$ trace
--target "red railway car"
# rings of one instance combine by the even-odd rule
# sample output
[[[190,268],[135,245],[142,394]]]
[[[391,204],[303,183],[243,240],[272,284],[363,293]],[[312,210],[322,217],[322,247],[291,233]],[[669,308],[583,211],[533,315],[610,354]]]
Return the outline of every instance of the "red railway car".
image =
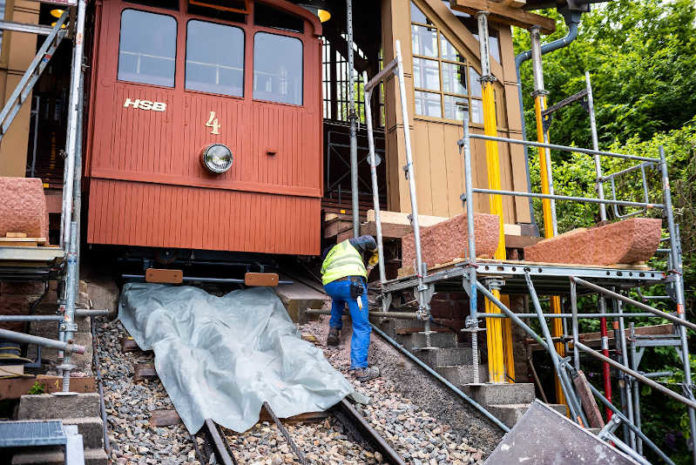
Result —
[[[309,255],[319,254],[323,164],[322,159],[321,23],[310,11],[284,0],[105,0],[97,3],[85,172],[89,182],[88,243],[140,247]]]

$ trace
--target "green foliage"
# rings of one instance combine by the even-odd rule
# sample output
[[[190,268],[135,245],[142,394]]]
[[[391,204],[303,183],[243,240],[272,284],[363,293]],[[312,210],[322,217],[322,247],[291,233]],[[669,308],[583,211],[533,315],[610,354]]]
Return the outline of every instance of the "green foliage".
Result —
[[[44,394],[45,392],[45,387],[44,385],[39,383],[40,382],[35,382],[30,389],[28,393],[28,394],[33,395]]]
[[[600,145],[606,147],[616,142],[623,143],[636,136],[641,140],[647,140],[656,132],[680,128],[693,117],[696,104],[696,8],[691,0],[644,0],[640,1],[616,0],[603,5],[583,17],[578,37],[570,46],[544,56],[545,84],[552,102],[580,91],[584,86],[584,72],[590,71],[596,104],[596,112]],[[591,146],[588,119],[585,110],[576,105],[558,113],[551,127],[551,139],[586,147]],[[528,127],[533,132],[532,75],[531,64],[527,62],[521,70]],[[529,39],[526,31],[516,30],[515,43],[518,52],[529,49]],[[544,41],[563,37],[568,31],[558,14],[558,31]]]
[[[583,17],[578,38],[569,46],[544,56],[544,77],[550,105],[583,89],[585,85],[585,71],[590,71],[595,103],[600,149],[649,157],[659,156],[659,147],[663,146],[668,164],[675,218],[681,229],[687,317],[696,321],[696,6],[692,0],[643,0],[639,1],[617,0],[597,7]],[[642,408],[644,432],[678,463],[690,463],[690,455],[685,439],[689,435],[687,414],[684,406],[643,386]],[[572,196],[592,196],[595,188],[594,158],[582,154],[553,152],[554,186],[557,194]],[[556,113],[550,128],[550,141],[563,145],[592,147],[588,113],[577,103]],[[671,371],[673,375],[660,381],[679,393],[685,381],[680,359],[672,348],[647,349],[641,365],[644,371]],[[600,219],[598,205],[570,202],[556,202],[559,232],[595,225]],[[521,69],[528,138],[536,141],[531,64],[526,62]],[[640,170],[617,179],[616,196],[622,200],[644,201]],[[662,186],[660,174],[656,169],[647,169],[649,201],[662,204]],[[602,163],[603,174],[616,172],[637,163],[616,159],[603,158]],[[537,150],[530,150],[530,173],[534,192],[539,192],[540,179]],[[529,49],[529,33],[516,29],[514,37],[516,54]],[[556,12],[548,12],[557,19],[558,31],[543,40],[548,42],[568,34],[562,19]],[[596,299],[584,298],[579,303],[581,310],[597,306]],[[535,215],[541,228],[541,202],[534,200]],[[653,259],[650,264],[665,269],[665,260],[663,255]],[[664,288],[644,289],[645,294],[664,295]],[[583,323],[582,331],[596,330],[597,323]],[[660,217],[663,211],[654,209],[640,215]],[[655,303],[664,310],[674,311],[673,303]],[[661,324],[666,322],[657,317],[639,324]],[[607,207],[609,220],[617,218],[614,209]],[[617,213],[624,214],[636,211],[620,207]],[[692,372],[696,372],[696,359],[691,357]],[[604,194],[611,197],[610,186],[606,185]]]

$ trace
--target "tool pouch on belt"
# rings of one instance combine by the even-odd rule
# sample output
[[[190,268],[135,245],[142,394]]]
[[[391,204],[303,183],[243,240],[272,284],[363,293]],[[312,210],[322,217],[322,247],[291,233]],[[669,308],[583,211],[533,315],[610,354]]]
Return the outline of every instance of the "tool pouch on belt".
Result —
[[[364,285],[361,278],[356,277],[352,277],[350,287],[350,294],[352,299],[358,299],[363,295],[364,291]]]

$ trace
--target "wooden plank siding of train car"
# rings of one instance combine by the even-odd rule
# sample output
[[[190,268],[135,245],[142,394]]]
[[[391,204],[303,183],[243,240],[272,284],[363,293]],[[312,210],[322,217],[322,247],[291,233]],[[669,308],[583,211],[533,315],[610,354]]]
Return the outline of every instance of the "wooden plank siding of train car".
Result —
[[[463,157],[459,154],[457,142],[462,136],[461,122],[439,118],[416,115],[415,111],[410,7],[411,0],[382,0],[384,56],[387,62],[394,57],[394,42],[400,39],[404,65],[406,90],[410,122],[418,205],[420,214],[452,217],[465,211],[461,197],[465,190]],[[410,212],[411,208],[407,181],[401,168],[406,164],[400,101],[396,79],[390,77],[386,85],[387,189],[389,210]],[[491,25],[499,34],[501,64],[491,58],[491,70],[496,79],[495,87],[498,132],[501,137],[522,138],[511,31],[509,26]],[[441,0],[412,0],[415,4],[437,28],[444,32],[449,40],[477,72],[481,72],[478,40],[456,17]],[[502,189],[524,191],[528,189],[522,147],[510,144],[499,144]],[[473,183],[475,187],[488,187],[485,146],[482,140],[472,140]],[[509,223],[524,223],[531,222],[527,200],[504,197],[504,222]],[[489,201],[485,195],[475,195],[475,209],[481,212],[489,212]],[[473,134],[483,134],[483,124],[470,123],[470,129]]]
[[[323,189],[321,79],[321,25],[306,10],[282,0],[258,0],[263,3],[284,9],[305,18],[304,34],[253,25],[253,14],[247,15],[247,25],[187,14],[184,0],[178,12],[113,0],[102,3],[91,112],[86,171],[89,177],[88,242],[95,244],[312,255],[320,252],[320,212]],[[244,97],[233,97],[185,89],[186,27],[189,19],[240,27],[244,32]],[[177,44],[174,88],[117,80],[121,12],[127,8],[172,16],[177,20]],[[303,44],[303,106],[253,100],[253,45],[256,32],[265,32],[298,38]],[[231,149],[234,159],[231,169],[222,175],[211,174],[201,165],[200,150],[211,143],[223,143]],[[166,111],[147,111],[123,106],[127,98],[166,103]],[[206,126],[212,111],[220,124],[219,135],[211,134],[211,128]]]

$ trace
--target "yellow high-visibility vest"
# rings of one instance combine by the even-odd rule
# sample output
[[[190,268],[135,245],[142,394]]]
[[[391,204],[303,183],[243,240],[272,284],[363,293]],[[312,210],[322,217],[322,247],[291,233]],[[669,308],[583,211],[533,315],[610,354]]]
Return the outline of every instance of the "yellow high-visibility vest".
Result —
[[[338,244],[331,249],[323,262],[321,271],[322,275],[322,283],[325,285],[333,281],[350,276],[358,276],[367,277],[367,272],[362,257],[358,251],[350,244],[349,239]]]

